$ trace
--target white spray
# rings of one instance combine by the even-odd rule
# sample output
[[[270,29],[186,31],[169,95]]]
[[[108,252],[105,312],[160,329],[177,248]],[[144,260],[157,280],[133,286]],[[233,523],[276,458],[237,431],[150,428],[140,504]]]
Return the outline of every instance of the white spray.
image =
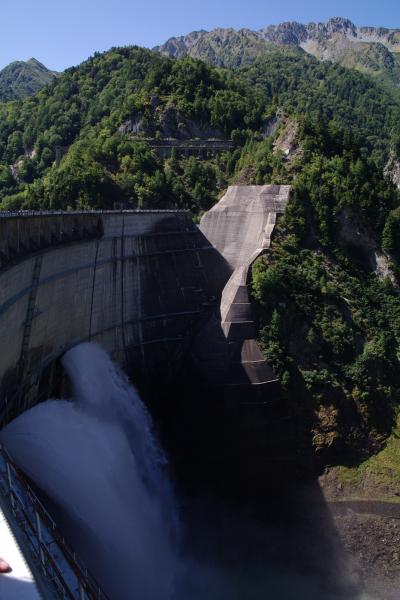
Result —
[[[68,534],[69,542],[79,553],[108,596],[114,600],[138,599],[143,600],[165,600],[171,596],[176,565],[177,514],[169,480],[165,473],[166,460],[152,430],[151,419],[138,394],[102,349],[92,344],[83,344],[68,352],[63,359],[63,364],[73,384],[74,401],[52,400],[36,406],[19,417],[1,432],[0,438],[16,463],[45,493],[60,511],[63,528]]]
[[[72,382],[74,391],[73,401],[54,400],[43,403],[24,413],[0,432],[0,438],[17,464],[40,487],[50,500],[57,519],[71,545],[79,554],[111,600],[231,600],[277,598],[284,600],[337,600],[337,596],[321,590],[317,580],[275,570],[257,560],[251,569],[247,563],[241,564],[241,552],[234,551],[234,563],[220,561],[204,556],[204,562],[177,555],[178,522],[176,506],[170,483],[165,472],[166,460],[153,432],[151,418],[135,390],[102,349],[92,344],[83,344],[66,353],[63,364]],[[237,547],[245,540],[244,555],[249,541],[238,526]],[[208,529],[206,514],[199,525],[211,538],[214,532]],[[253,536],[251,528],[246,526],[253,542],[258,548],[259,534]],[[229,545],[222,553],[233,554],[231,535]]]

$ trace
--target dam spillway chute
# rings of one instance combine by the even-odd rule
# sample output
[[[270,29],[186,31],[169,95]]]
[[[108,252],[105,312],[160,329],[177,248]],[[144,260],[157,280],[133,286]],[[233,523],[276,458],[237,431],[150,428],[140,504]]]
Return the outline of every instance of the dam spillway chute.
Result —
[[[230,386],[250,388],[256,386],[268,386],[272,390],[277,379],[272,370],[263,357],[255,339],[257,334],[250,293],[251,267],[255,260],[269,249],[272,235],[278,218],[283,214],[289,200],[290,186],[284,185],[251,186],[230,186],[226,193],[216,205],[202,217],[200,228],[205,236],[225,259],[230,266],[230,277],[221,291],[219,313],[211,319],[206,333],[200,332],[195,351],[196,356],[200,362],[212,362],[208,371],[214,375],[214,381]]]

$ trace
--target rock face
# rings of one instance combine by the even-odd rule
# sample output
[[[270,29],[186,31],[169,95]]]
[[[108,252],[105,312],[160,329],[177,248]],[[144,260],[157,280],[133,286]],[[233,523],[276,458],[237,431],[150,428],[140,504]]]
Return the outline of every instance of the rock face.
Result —
[[[133,115],[118,128],[121,133],[152,138],[156,136],[162,139],[190,140],[195,139],[203,140],[212,139],[225,139],[226,137],[221,130],[205,122],[196,121],[187,117],[187,116],[171,107],[156,106],[152,119],[143,120],[142,115]]]
[[[395,275],[390,267],[391,257],[382,251],[379,242],[365,222],[362,222],[359,216],[349,209],[344,209],[339,216],[340,227],[339,234],[339,244],[348,247],[356,248],[362,252],[366,261],[377,276],[382,279],[389,278],[395,288],[397,288],[397,284]]]
[[[299,124],[296,120],[288,118],[281,114],[281,130],[277,139],[275,140],[274,145],[275,152],[281,153],[283,159],[288,166],[293,160],[301,155],[301,146],[298,138],[299,128]]]
[[[395,151],[392,149],[390,152],[387,164],[386,165],[384,173],[393,183],[400,190],[400,161]]]
[[[210,32],[204,31],[194,32],[186,36],[176,37],[170,39],[164,45],[154,48],[163,54],[171,57],[178,58],[189,55],[194,58],[198,58],[216,66],[223,67],[236,67],[251,63],[256,57],[273,46],[261,36],[259,32],[252,31],[248,29],[242,29],[238,31],[231,28],[227,29],[218,28]]]
[[[368,27],[358,27],[349,20],[341,17],[330,18],[327,23],[313,23],[303,24],[295,22],[289,22],[268,26],[258,31],[225,29],[216,29],[210,32],[201,31],[168,40],[165,44],[155,48],[169,57],[179,57],[187,55],[204,60],[218,66],[234,67],[251,62],[256,57],[271,50],[275,46],[287,46],[305,51],[321,60],[332,60],[346,66],[377,74],[382,74],[396,83],[400,82],[399,63],[397,57],[400,47],[400,29],[391,29]]]
[[[17,61],[13,62],[0,71],[0,100],[4,101],[15,100],[34,94],[60,74],[56,72],[49,70],[41,63],[32,57],[29,61]]]

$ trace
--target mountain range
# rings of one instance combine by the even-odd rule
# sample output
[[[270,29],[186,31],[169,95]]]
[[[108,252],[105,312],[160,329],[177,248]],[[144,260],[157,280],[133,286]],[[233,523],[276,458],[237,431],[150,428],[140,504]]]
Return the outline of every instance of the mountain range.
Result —
[[[166,43],[154,49],[167,56],[176,57],[189,56],[203,60],[220,67],[235,67],[250,63],[257,57],[264,54],[277,46],[285,46],[291,49],[310,54],[320,60],[337,62],[343,66],[356,69],[379,77],[385,81],[396,86],[400,85],[400,29],[391,29],[371,27],[358,27],[349,20],[341,17],[332,18],[326,23],[313,23],[303,24],[296,22],[289,22],[268,26],[257,31],[246,29],[235,30],[218,28],[211,31],[196,31],[184,36],[170,38]]]
[[[344,17],[335,17],[326,22],[310,23],[286,22],[276,25],[270,25],[256,31],[248,29],[217,28],[211,31],[200,30],[178,37],[173,37],[153,50],[171,58],[179,58],[187,56],[205,61],[214,66],[232,68],[249,65],[257,58],[269,53],[278,47],[289,54],[306,53],[322,61],[332,61],[348,68],[353,68],[376,77],[383,83],[393,89],[398,89],[400,85],[400,29],[390,29],[379,27],[359,27]],[[0,71],[0,100],[5,101],[14,100],[33,95],[60,74],[51,70],[32,57],[29,61],[17,61],[13,62]]]

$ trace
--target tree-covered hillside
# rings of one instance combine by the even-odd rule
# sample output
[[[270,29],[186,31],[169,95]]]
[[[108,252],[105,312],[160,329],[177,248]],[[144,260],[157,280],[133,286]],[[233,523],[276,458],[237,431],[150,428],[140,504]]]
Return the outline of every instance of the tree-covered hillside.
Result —
[[[330,127],[341,126],[376,160],[382,163],[386,160],[390,141],[395,141],[400,121],[398,103],[368,78],[337,66],[325,64],[290,49],[272,51],[266,57],[238,71],[212,68],[198,61],[186,58],[174,61],[140,48],[122,48],[95,56],[76,68],[71,68],[35,96],[19,102],[0,105],[0,198],[3,208],[17,207],[34,208],[101,206],[110,207],[116,202],[126,202],[128,206],[174,205],[191,208],[196,212],[209,206],[234,176],[235,166],[242,153],[243,143],[258,144],[270,118],[281,107],[289,115],[319,114],[321,119],[331,121]],[[237,143],[237,150],[203,162],[194,159],[161,161],[150,149],[144,138],[191,136],[230,137]],[[140,141],[124,133],[126,123],[137,123]]]
[[[207,136],[243,138],[242,132],[258,130],[265,119],[269,101],[261,88],[250,88],[245,79],[229,71],[220,71],[190,59],[174,62],[149,51],[137,48],[122,48],[95,56],[79,67],[67,70],[62,76],[36,95],[21,102],[0,106],[0,152],[3,207],[57,208],[93,206],[112,207],[115,202],[125,201],[128,206],[171,206],[192,207],[196,211],[207,208],[220,190],[224,188],[232,171],[231,156],[223,154],[216,159],[203,162],[194,159],[161,161],[145,141],[134,140],[119,130],[127,121],[140,121],[140,138],[159,137],[166,128],[172,137],[178,137],[181,126],[203,132]],[[54,164],[59,150],[67,153],[58,167]]]
[[[296,123],[293,157],[286,157],[270,139],[248,141],[236,166],[236,173],[240,181],[289,183],[293,185],[292,198],[268,256],[256,262],[253,272],[253,289],[259,317],[261,343],[268,359],[279,374],[294,412],[299,411],[322,464],[356,460],[378,450],[390,432],[398,410],[400,398],[399,351],[400,347],[399,246],[399,213],[400,191],[383,175],[388,146],[397,147],[400,128],[398,103],[367,77],[340,67],[278,52],[257,61],[243,71],[254,85],[260,85],[290,118],[282,121],[282,127],[289,130]]]
[[[5,101],[16,100],[33,95],[59,75],[59,74],[46,68],[43,64],[33,58],[26,61],[16,61],[11,63],[0,71],[0,101]]]
[[[253,291],[258,311],[261,342],[268,360],[280,377],[294,412],[301,412],[305,435],[311,431],[313,444],[321,459],[321,464],[358,460],[379,449],[390,432],[399,407],[400,395],[399,351],[400,347],[399,246],[399,211],[400,193],[391,183],[383,179],[381,169],[358,140],[354,141],[346,129],[318,118],[308,117],[303,120],[299,134],[303,144],[303,153],[297,164],[291,201],[283,219],[279,224],[271,250],[266,257],[258,260],[253,267]]]

